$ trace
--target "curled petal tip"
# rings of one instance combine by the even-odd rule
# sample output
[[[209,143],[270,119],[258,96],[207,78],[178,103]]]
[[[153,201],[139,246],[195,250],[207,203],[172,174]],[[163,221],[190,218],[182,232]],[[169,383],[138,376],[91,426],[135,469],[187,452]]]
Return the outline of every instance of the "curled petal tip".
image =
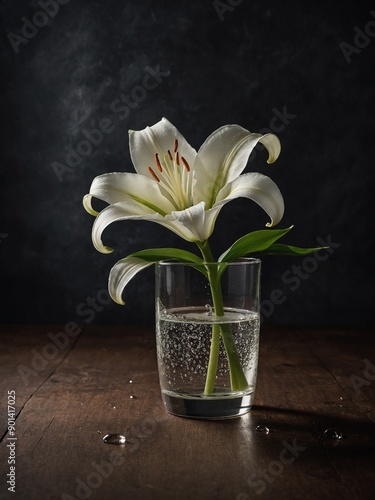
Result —
[[[112,248],[107,246],[103,246],[103,247],[99,249],[98,247],[98,251],[104,254],[109,254],[113,252],[115,250]]]
[[[99,212],[93,209],[91,203],[92,195],[88,194],[86,194],[83,198],[82,202],[85,209],[89,214],[94,216],[95,218],[98,214],[99,216]]]
[[[112,290],[111,287],[111,280],[109,279],[108,287],[108,291],[110,296],[113,301],[119,305],[124,306],[125,304],[121,296],[121,294],[119,295]]]
[[[279,156],[281,151],[281,144],[279,139],[276,135],[271,133],[266,133],[268,134],[263,135],[260,141],[266,148],[268,150],[269,156],[267,160],[267,164],[271,164],[275,162]]]
[[[130,280],[139,272],[143,269],[153,264],[152,262],[148,262],[141,259],[129,256],[117,262],[110,272],[108,283],[108,287],[109,293],[113,301],[120,305],[126,305],[122,298],[122,294],[124,289]]]

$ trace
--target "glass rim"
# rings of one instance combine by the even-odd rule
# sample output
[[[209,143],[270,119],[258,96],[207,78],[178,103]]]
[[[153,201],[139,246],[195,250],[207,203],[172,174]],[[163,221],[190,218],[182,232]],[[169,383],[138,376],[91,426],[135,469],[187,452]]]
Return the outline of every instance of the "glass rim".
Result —
[[[158,261],[156,264],[159,266],[203,266],[201,265],[208,266],[212,266],[225,265],[230,266],[243,265],[247,265],[251,264],[252,265],[261,264],[261,260],[257,258],[253,257],[242,257],[229,262],[207,262],[203,261],[201,262],[185,262],[173,260],[167,260],[169,259]]]

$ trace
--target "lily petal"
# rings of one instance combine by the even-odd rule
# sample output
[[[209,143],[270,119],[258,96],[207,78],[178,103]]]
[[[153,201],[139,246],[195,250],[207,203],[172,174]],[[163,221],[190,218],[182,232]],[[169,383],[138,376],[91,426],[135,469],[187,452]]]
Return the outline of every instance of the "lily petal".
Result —
[[[196,236],[196,241],[205,241],[210,236],[212,232],[210,225],[211,224],[207,224],[206,219],[205,203],[201,201],[200,203],[182,211],[173,211],[171,215],[166,217],[168,219],[172,219],[172,217],[190,231]]]
[[[248,198],[256,202],[271,218],[271,222],[266,224],[268,227],[276,225],[281,219],[284,213],[284,201],[280,191],[276,184],[270,178],[259,173],[248,173],[241,176],[225,186],[219,193],[215,204],[213,208],[222,206],[233,199],[240,197]]]
[[[130,201],[128,202],[122,202],[110,205],[100,212],[94,222],[92,230],[92,239],[94,247],[101,253],[111,253],[113,249],[104,245],[101,238],[103,232],[107,226],[114,222],[125,220],[145,220],[157,223],[165,227],[174,232],[187,241],[197,241],[197,235],[174,218],[170,216],[164,217],[158,213],[156,213],[148,207],[136,201]]]
[[[191,167],[194,164],[197,154],[194,148],[191,147],[176,127],[169,122],[166,118],[161,118],[163,119],[151,127],[147,127],[140,131],[129,130],[129,142],[131,159],[137,172],[149,177],[148,166],[155,166],[155,153],[158,153],[162,159],[169,149],[173,153],[174,145],[174,140],[177,139],[178,143],[178,149],[180,156],[184,157]]]
[[[92,197],[94,197],[110,204],[114,204],[120,202],[128,202],[134,200],[148,207],[154,211],[164,215],[172,211],[174,207],[168,199],[161,193],[158,185],[153,179],[140,175],[132,173],[119,173],[115,172],[101,175],[96,177],[91,184],[90,191],[83,199],[83,204],[86,211],[95,216],[99,214],[92,207],[91,203]]]
[[[246,166],[250,155],[256,145],[259,142],[265,146],[269,154],[268,163],[274,162],[279,156],[281,149],[280,140],[273,134],[260,134],[252,133],[238,125],[228,125],[220,128],[211,134],[206,140],[199,150],[194,171],[194,202],[202,200],[206,201],[208,207],[213,206],[216,197],[221,188],[238,177],[242,172]]]
[[[112,299],[117,303],[124,306],[125,302],[122,299],[122,293],[125,287],[128,283],[137,273],[154,264],[153,262],[148,262],[142,259],[135,257],[127,257],[117,262],[110,272],[108,286],[109,293]]]

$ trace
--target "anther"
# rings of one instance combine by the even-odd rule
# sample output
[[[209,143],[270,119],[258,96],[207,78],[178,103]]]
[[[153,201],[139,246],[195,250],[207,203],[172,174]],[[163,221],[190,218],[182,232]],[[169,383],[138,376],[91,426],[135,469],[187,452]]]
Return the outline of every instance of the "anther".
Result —
[[[190,172],[190,167],[188,163],[185,158],[181,156],[181,160],[187,172]]]
[[[170,160],[173,161],[173,159],[172,154],[170,150],[168,150],[168,155]]]
[[[163,171],[158,155],[158,153],[155,153],[155,160],[157,167],[160,173],[161,172]]]
[[[148,170],[151,175],[154,179],[155,180],[158,182],[160,182],[160,180],[151,167],[148,167]]]
[[[178,140],[176,139],[174,139],[174,151],[176,154],[178,147]]]
[[[179,158],[179,154],[177,150],[175,153],[175,161],[176,165],[180,166],[178,165],[180,165]]]

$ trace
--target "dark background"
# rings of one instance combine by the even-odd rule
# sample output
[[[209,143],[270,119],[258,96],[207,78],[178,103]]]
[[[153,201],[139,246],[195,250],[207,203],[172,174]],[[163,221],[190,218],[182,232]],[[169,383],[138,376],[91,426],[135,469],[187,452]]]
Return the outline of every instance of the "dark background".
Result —
[[[141,249],[160,246],[172,246],[196,249],[165,229],[147,222],[123,222],[114,224],[104,232],[104,242],[116,249],[112,255],[101,255],[93,249],[90,236],[93,218],[84,211],[81,201],[95,175],[113,171],[134,171],[129,156],[127,131],[155,124],[163,115],[173,122],[196,149],[215,128],[233,122],[255,132],[272,127],[283,143],[279,161],[268,167],[264,151],[258,150],[247,168],[267,174],[278,184],[285,198],[286,213],[278,227],[296,226],[283,242],[304,246],[317,246],[317,237],[337,244],[325,262],[304,261],[309,270],[297,279],[295,265],[302,266],[304,258],[264,257],[262,296],[268,302],[274,289],[282,290],[285,303],[273,306],[269,301],[263,312],[267,323],[311,325],[368,325],[374,323],[372,200],[374,196],[374,93],[375,15],[369,2],[230,2],[114,1],[86,1],[70,0],[34,34],[13,49],[9,33],[21,36],[25,18],[44,24],[39,1],[2,1],[1,6],[2,25],[1,132],[2,140],[0,238],[2,300],[1,323],[63,323],[76,320],[85,323],[112,324],[151,324],[153,320],[153,271],[149,269],[135,278],[125,292],[126,307],[109,302],[105,291],[110,268],[122,257]],[[226,205],[219,217],[212,240],[217,256],[245,232],[263,228],[268,218],[252,201],[239,200]],[[83,130],[93,130],[103,118],[111,119],[114,129],[76,166],[58,177],[52,165],[66,164],[67,147],[77,148],[84,137]],[[137,90],[150,67],[163,75],[157,87],[144,93]],[[123,93],[139,99],[126,116],[110,109]],[[274,117],[285,111],[289,117],[283,121]],[[357,34],[366,27],[371,36]],[[98,302],[86,304],[91,296]],[[287,283],[285,273],[295,281]]]

